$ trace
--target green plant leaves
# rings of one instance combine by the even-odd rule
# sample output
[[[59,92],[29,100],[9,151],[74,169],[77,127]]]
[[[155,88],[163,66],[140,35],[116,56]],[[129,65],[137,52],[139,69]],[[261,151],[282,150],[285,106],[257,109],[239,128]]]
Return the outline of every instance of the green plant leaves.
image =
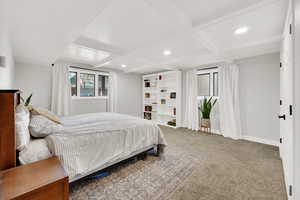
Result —
[[[214,97],[210,97],[208,100],[205,96],[204,99],[200,104],[199,108],[202,114],[202,117],[206,119],[210,119],[210,114],[213,107],[216,104],[217,100],[218,99],[214,99],[212,103],[212,98]]]
[[[22,102],[24,102],[24,105],[27,106],[30,104],[31,99],[33,95],[32,92],[29,96],[29,97],[26,98],[26,100],[22,97],[20,97]]]
[[[24,105],[27,106],[29,105],[33,94],[31,93],[30,95],[26,100]]]

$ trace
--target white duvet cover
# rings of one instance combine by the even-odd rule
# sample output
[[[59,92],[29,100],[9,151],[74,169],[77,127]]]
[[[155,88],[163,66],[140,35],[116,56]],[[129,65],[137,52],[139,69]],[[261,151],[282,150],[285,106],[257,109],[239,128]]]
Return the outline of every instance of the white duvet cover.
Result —
[[[65,117],[61,119],[63,127],[58,130],[56,130],[48,136],[46,138],[49,148],[53,155],[58,156],[68,174],[70,179],[72,179],[85,174],[99,168],[105,164],[120,159],[129,155],[132,153],[152,145],[166,145],[164,137],[160,129],[157,125],[150,121],[116,113],[95,113],[91,114],[88,114]]]

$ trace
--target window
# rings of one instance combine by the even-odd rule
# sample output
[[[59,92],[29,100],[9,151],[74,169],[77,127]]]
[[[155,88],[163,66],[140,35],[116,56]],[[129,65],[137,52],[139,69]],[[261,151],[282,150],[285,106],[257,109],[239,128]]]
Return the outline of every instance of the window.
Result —
[[[71,90],[72,98],[76,99],[87,98],[107,98],[108,92],[108,73],[101,72],[90,70],[86,70],[74,68],[70,67],[73,69],[69,72],[69,77],[71,85]]]
[[[202,98],[204,96],[218,96],[219,94],[219,89],[218,70],[217,68],[213,68],[211,69],[207,69],[199,70],[197,74],[198,76],[198,98]]]
[[[71,85],[71,95],[73,96],[77,96],[77,72],[75,72],[71,71],[70,73],[69,71],[69,77]]]
[[[83,97],[94,97],[95,95],[95,76],[94,74],[80,73],[80,96]]]
[[[210,74],[208,73],[204,74],[199,74],[198,77],[198,96],[209,96],[210,94]]]
[[[101,96],[107,96],[108,94],[108,76],[102,75],[98,75],[98,95]]]

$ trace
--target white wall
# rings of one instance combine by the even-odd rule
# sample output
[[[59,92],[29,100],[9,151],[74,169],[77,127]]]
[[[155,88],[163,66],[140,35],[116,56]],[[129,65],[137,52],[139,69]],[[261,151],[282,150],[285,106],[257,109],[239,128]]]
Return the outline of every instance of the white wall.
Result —
[[[142,113],[142,75],[132,74],[117,73],[118,98],[117,101],[117,112],[131,115],[141,117]]]
[[[23,91],[23,95],[26,97],[31,93],[33,93],[32,102],[33,105],[45,107],[50,109],[51,97],[51,76],[52,70],[50,66],[44,66],[29,64],[17,63],[16,66],[15,86]],[[142,98],[141,86],[142,84],[141,75],[131,74],[125,74],[120,72],[117,73],[118,85],[118,89],[117,112],[131,115],[136,116],[141,116]],[[103,99],[89,99],[85,100],[81,99],[73,99],[72,104],[71,115],[88,113],[95,112],[105,112],[107,109],[107,100]]]
[[[14,62],[12,49],[11,42],[7,28],[2,24],[1,23],[3,21],[0,21],[1,27],[0,28],[0,56],[5,56],[5,60],[6,66],[4,67],[0,67],[0,89],[12,89],[14,85],[13,86],[14,72]]]
[[[51,68],[50,66],[43,66],[30,64],[16,63],[15,70],[15,87],[21,90],[22,91],[22,95],[23,97],[27,97],[32,93],[33,93],[32,102],[33,105],[38,106],[44,107],[49,109],[50,108],[51,100]]]
[[[83,114],[88,113],[102,112],[106,112],[107,110],[107,99],[74,99],[72,100],[71,111],[71,115]]]
[[[280,59],[279,53],[274,53],[245,59],[237,61],[240,72],[240,104],[241,110],[242,132],[244,136],[272,141],[278,143],[280,135],[278,115],[279,111],[280,89],[280,71],[279,67]]]
[[[280,79],[279,62],[279,53],[273,53],[275,54],[270,54],[254,57],[238,60],[235,62],[238,64],[240,72],[240,100],[242,128],[242,134],[248,139],[257,139],[261,142],[266,142],[272,144],[278,144],[279,138],[279,122],[277,117],[279,110],[279,96],[280,88],[279,83]],[[218,106],[216,103],[216,106],[212,112],[212,116],[215,116],[216,119],[212,119],[212,130],[218,134],[219,128],[219,119]],[[184,120],[185,107],[186,75],[186,71],[183,71],[183,118]]]
[[[142,112],[142,82],[141,75],[133,74],[126,74],[118,71],[117,76],[117,93],[118,91],[117,98],[117,112],[134,116],[140,117]],[[93,99],[87,100],[77,99],[72,101],[72,109],[71,114],[76,115],[74,114],[79,114],[97,112],[104,112],[108,110],[108,103],[106,99]]]

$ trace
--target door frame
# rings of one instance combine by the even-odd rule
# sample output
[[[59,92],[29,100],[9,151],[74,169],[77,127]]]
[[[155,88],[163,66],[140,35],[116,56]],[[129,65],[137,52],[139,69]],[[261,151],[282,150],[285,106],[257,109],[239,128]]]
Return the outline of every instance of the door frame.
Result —
[[[299,199],[300,199],[300,0],[291,0],[292,2],[293,9],[292,9],[294,16],[293,15],[294,21],[293,25],[294,31],[294,103],[295,101],[294,108],[294,173],[293,194],[294,200]]]
[[[287,90],[291,87],[291,91],[286,92],[288,93],[283,93],[283,95],[288,95],[285,103],[283,101],[284,107],[280,107],[281,115],[285,114],[286,116],[287,124],[282,123],[284,121],[281,121],[281,128],[280,129],[281,133],[281,137],[284,138],[282,142],[284,144],[280,144],[280,154],[282,157],[282,161],[284,173],[287,196],[289,200],[295,200],[295,194],[293,190],[295,189],[295,172],[297,168],[295,159],[296,155],[295,148],[295,138],[296,132],[295,125],[297,124],[295,120],[295,102],[298,102],[295,98],[296,94],[295,93],[297,89],[295,84],[296,80],[295,71],[295,50],[294,43],[295,39],[294,30],[294,0],[289,0],[289,4],[285,22],[283,35],[282,37],[283,41],[282,50],[284,61],[281,56],[281,61],[287,62],[287,66],[285,65],[286,63],[282,63],[283,67],[288,67],[285,76],[286,80],[292,79],[292,82],[285,82],[284,86],[288,87]],[[286,58],[287,55],[286,52],[289,53],[291,57]],[[291,105],[292,113],[289,113],[290,107]],[[285,68],[280,72],[285,73]],[[284,80],[281,76],[281,81],[285,81]],[[286,38],[289,43],[286,43]],[[282,87],[281,89],[281,96],[282,94]],[[286,44],[290,44],[287,47]]]

